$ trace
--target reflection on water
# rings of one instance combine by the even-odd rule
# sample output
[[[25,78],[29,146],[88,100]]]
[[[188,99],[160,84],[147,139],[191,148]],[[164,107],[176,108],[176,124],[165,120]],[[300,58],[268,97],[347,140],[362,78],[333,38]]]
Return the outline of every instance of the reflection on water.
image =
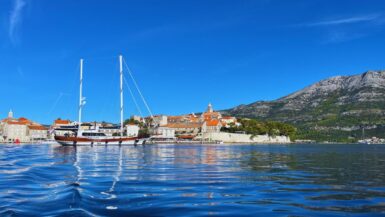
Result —
[[[234,145],[153,145],[131,147],[68,147],[44,145],[0,145],[0,216],[15,215],[40,215],[51,216],[64,215],[91,216],[95,215],[106,216],[135,215],[158,216],[183,215],[199,216],[216,215],[250,215],[254,214],[279,216],[286,215],[306,216],[323,215],[327,216],[364,215],[385,215],[385,146],[377,145]]]

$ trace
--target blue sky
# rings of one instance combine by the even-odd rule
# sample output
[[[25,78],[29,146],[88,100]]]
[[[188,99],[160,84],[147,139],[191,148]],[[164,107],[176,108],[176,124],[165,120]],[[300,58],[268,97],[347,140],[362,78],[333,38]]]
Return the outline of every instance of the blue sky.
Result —
[[[17,117],[23,116],[44,123],[51,123],[56,117],[76,119],[78,98],[78,75],[79,59],[84,57],[84,95],[88,98],[83,115],[85,121],[100,120],[119,122],[118,55],[123,54],[154,114],[178,114],[202,111],[210,101],[216,109],[223,109],[260,100],[274,100],[329,76],[358,74],[368,70],[385,69],[385,2],[381,0],[241,0],[183,0],[116,0],[112,1],[76,0],[57,1],[41,0],[1,0],[0,7],[0,113],[4,118],[11,107]],[[125,96],[126,108],[125,115],[139,114],[127,90]],[[144,105],[140,103],[141,110],[146,114]]]

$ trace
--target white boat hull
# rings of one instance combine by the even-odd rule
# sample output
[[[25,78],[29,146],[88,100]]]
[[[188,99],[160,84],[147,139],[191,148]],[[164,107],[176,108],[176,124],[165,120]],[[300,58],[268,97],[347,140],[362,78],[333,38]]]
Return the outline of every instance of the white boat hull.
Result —
[[[146,143],[146,139],[139,139],[135,137],[121,137],[107,138],[109,139],[103,138],[98,138],[96,139],[84,137],[71,137],[59,136],[55,136],[55,138],[56,142],[63,146],[122,146],[133,145],[144,144]]]

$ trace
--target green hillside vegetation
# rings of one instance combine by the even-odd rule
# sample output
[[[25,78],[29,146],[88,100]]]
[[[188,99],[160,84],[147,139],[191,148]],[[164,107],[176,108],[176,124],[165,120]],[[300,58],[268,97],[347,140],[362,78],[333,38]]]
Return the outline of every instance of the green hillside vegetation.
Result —
[[[348,76],[338,76],[318,82],[292,94],[273,101],[259,101],[246,105],[241,105],[234,108],[223,111],[224,114],[234,116],[240,118],[253,118],[267,122],[281,122],[293,125],[297,128],[296,139],[336,142],[356,142],[361,139],[374,137],[385,138],[385,71],[369,71],[363,74]],[[362,129],[365,129],[365,136],[362,135]]]
[[[279,122],[269,121],[259,121],[255,119],[250,119],[242,118],[244,119],[239,119],[238,122],[242,125],[238,126],[234,125],[236,124],[230,124],[229,128],[222,127],[221,131],[233,133],[240,132],[245,132],[246,134],[250,134],[254,136],[259,135],[265,135],[267,134],[274,137],[275,136],[289,136],[292,140],[295,139],[297,129],[293,126],[289,124]]]

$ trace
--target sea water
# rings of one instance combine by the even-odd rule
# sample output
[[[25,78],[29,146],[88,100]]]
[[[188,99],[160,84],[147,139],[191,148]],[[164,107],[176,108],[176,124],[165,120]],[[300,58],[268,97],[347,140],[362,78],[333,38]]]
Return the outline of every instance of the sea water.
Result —
[[[57,145],[13,145],[5,144],[0,146],[0,216],[257,216],[378,216],[385,215],[385,145],[304,144],[300,145],[193,145],[183,144],[131,146],[127,147],[64,147]]]

